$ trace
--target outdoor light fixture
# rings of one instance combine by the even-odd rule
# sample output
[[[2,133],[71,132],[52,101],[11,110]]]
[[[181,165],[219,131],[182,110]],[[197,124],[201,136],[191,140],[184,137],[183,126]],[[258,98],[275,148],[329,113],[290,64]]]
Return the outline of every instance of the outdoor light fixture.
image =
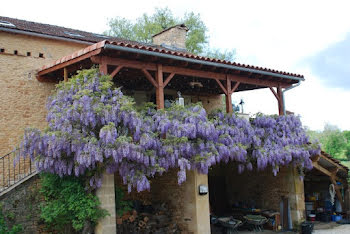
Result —
[[[242,113],[244,113],[243,105],[245,104],[242,98],[239,104],[240,106],[241,104],[242,109]]]
[[[199,195],[204,195],[208,194],[208,187],[205,185],[199,185]]]

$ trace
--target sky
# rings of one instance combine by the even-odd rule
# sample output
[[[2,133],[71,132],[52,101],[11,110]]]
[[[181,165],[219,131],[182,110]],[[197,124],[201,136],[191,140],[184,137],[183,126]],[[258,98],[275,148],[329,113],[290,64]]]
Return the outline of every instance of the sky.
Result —
[[[326,123],[338,126],[341,130],[350,130],[350,110],[349,106],[350,96],[350,67],[347,63],[350,59],[350,26],[349,1],[277,0],[240,0],[215,1],[199,0],[157,0],[109,1],[71,0],[49,1],[45,0],[19,1],[3,1],[0,11],[0,15],[15,18],[67,27],[97,33],[101,33],[108,29],[107,21],[117,16],[123,17],[133,20],[145,13],[150,14],[154,12],[155,7],[167,7],[171,9],[175,16],[182,17],[186,11],[198,13],[208,28],[210,47],[225,49],[236,49],[236,62],[245,63],[304,75],[305,81],[299,86],[285,93],[286,109],[300,115],[304,125],[313,130],[322,130]],[[278,109],[276,99],[269,89],[241,92],[233,94],[233,99],[237,104],[242,98],[245,102],[244,111],[252,114],[259,112],[270,114],[277,114]]]

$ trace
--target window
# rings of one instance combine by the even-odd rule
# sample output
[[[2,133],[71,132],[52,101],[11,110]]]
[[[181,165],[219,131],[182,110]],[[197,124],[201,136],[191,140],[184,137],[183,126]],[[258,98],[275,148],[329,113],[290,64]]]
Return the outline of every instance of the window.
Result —
[[[31,56],[31,52],[27,52],[27,56]]]
[[[14,55],[18,55],[18,51],[16,50],[14,50]]]
[[[1,21],[0,19],[0,26],[17,27],[15,25],[7,21]]]
[[[109,39],[110,37],[105,35],[97,34],[93,34],[94,36],[102,38]]]
[[[64,31],[65,34],[70,36],[77,37],[85,37],[77,33],[67,32],[69,31]]]
[[[44,57],[44,54],[43,53],[39,53],[39,57],[42,58]]]

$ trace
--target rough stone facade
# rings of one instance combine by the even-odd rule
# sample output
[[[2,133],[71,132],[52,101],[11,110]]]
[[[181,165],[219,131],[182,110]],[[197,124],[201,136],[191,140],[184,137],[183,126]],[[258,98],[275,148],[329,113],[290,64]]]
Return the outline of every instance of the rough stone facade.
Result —
[[[47,98],[54,88],[54,84],[36,81],[36,70],[42,66],[82,48],[87,45],[75,43],[48,39],[4,32],[0,32],[0,49],[4,49],[4,52],[0,52],[0,110],[1,114],[0,123],[0,157],[10,152],[19,142],[25,128],[29,126],[43,128],[46,126],[45,117],[46,119],[46,104]],[[17,51],[17,55],[14,55],[15,51]]]
[[[185,26],[177,25],[162,32],[153,36],[153,43],[157,45],[164,45],[180,49],[186,49],[186,34],[188,29]]]
[[[40,180],[38,176],[35,176],[30,179],[24,182],[19,186],[4,195],[0,197],[0,201],[2,208],[2,212],[5,218],[6,223],[10,229],[13,225],[18,224],[22,225],[23,229],[23,233],[27,234],[38,233],[43,233],[43,229],[44,225],[40,220],[40,209],[39,205],[42,200],[42,198],[39,193],[40,185]]]
[[[172,169],[160,176],[157,176],[151,180],[151,190],[138,193],[134,190],[128,194],[126,186],[122,184],[120,177],[116,174],[116,186],[124,188],[125,194],[125,200],[136,200],[140,201],[145,205],[153,205],[165,203],[171,215],[172,224],[176,224],[183,233],[198,233],[203,234],[210,233],[209,208],[209,195],[198,195],[198,185],[208,185],[207,175],[202,175],[192,171],[187,171],[187,180],[179,186],[177,178],[177,170]]]

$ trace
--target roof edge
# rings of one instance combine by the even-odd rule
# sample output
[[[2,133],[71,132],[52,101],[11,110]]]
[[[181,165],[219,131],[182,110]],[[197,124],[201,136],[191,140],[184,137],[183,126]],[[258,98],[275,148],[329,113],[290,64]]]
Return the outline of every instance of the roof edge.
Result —
[[[238,66],[231,64],[226,64],[209,61],[202,60],[191,58],[179,56],[171,54],[162,53],[154,51],[145,50],[122,46],[113,44],[108,41],[107,40],[103,48],[107,49],[124,51],[128,52],[143,53],[147,55],[157,56],[158,57],[169,58],[183,61],[195,63],[204,65],[213,66],[213,65],[218,67],[237,70],[247,72],[257,73],[262,75],[266,75],[288,79],[300,81],[305,81],[304,77],[299,77],[295,76],[287,75],[271,72],[250,68],[246,68]]]
[[[27,31],[23,30],[15,29],[0,27],[0,31],[11,33],[27,35],[32,36],[44,38],[49,39],[66,41],[89,45],[95,44],[94,42],[90,42],[88,41],[75,39],[64,37],[55,36],[47,34],[43,34],[35,32]]]

